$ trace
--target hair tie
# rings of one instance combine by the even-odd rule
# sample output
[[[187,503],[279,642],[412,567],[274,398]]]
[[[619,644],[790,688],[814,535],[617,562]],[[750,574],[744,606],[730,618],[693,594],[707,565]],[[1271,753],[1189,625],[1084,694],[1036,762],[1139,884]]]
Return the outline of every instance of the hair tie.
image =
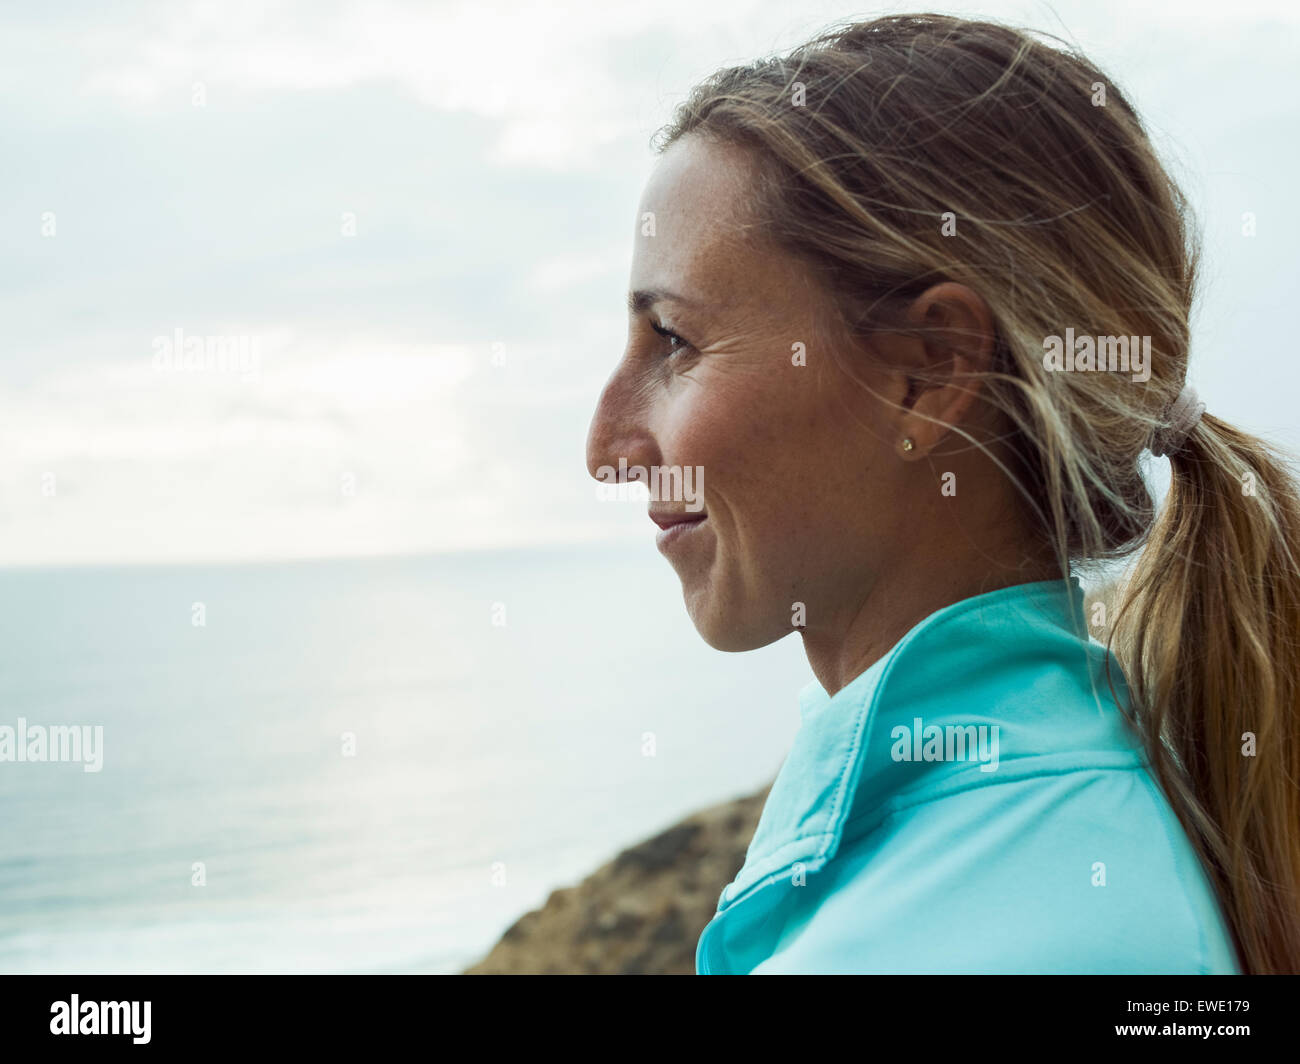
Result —
[[[1189,384],[1185,384],[1163,419],[1166,423],[1155,431],[1151,446],[1151,453],[1157,457],[1173,455],[1182,449],[1189,435],[1200,419],[1206,408],[1205,403],[1199,400],[1195,391]]]

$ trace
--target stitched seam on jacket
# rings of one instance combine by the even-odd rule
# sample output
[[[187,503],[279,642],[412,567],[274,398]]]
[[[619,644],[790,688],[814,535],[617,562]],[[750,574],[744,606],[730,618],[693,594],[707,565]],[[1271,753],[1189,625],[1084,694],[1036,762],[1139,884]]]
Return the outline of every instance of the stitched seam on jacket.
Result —
[[[841,810],[849,785],[849,774],[855,768],[854,791],[865,761],[859,755],[866,723],[874,714],[877,698],[873,696],[869,705],[860,705],[853,735],[847,755],[840,771],[832,806],[825,831],[821,833],[827,835],[827,839],[819,848],[815,856],[825,857],[836,844],[841,833]],[[877,694],[883,685],[884,675],[882,674],[881,684],[876,687]]]
[[[901,794],[886,800],[880,808],[890,810],[907,808],[985,787],[1011,784],[1035,779],[1089,772],[1136,772],[1144,767],[1136,758],[1133,763],[1109,765],[1094,763],[1028,769],[1016,775],[1006,774],[994,778],[992,774],[983,774],[983,778],[955,780],[950,777],[933,783],[918,791]],[[1015,762],[1003,762],[1010,767]],[[1128,756],[1123,751],[1119,756]]]
[[[872,823],[872,831],[897,813],[918,806],[937,802],[950,797],[986,787],[1003,786],[1035,779],[1048,778],[1088,772],[1141,772],[1143,765],[1137,764],[1108,766],[1095,765],[1069,766],[1053,769],[1039,769],[1011,778],[975,780],[952,786],[941,793],[927,792],[911,795],[905,795],[887,800],[869,813],[863,813],[858,824]],[[948,780],[936,785],[942,787]],[[874,814],[880,814],[877,820]]]
[[[730,899],[726,899],[726,890],[737,881],[738,876],[723,889],[716,912],[723,912],[745,899],[762,887],[785,877],[786,873],[796,865],[824,859],[825,850],[836,837],[836,832],[822,831],[798,836],[772,851],[764,857],[753,863],[752,868],[767,868],[758,873],[758,877]],[[799,841],[823,838],[827,839],[815,852],[792,861],[784,860],[768,868],[771,858],[794,843]],[[750,865],[742,866],[741,872]],[[820,865],[813,872],[820,870]]]

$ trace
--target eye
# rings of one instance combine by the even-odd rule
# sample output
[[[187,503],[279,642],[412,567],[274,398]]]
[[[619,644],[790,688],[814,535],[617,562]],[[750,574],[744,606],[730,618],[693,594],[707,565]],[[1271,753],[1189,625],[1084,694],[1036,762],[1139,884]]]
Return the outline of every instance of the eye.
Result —
[[[665,338],[668,342],[670,356],[673,354],[690,348],[690,343],[677,333],[652,321],[651,326],[658,335]]]

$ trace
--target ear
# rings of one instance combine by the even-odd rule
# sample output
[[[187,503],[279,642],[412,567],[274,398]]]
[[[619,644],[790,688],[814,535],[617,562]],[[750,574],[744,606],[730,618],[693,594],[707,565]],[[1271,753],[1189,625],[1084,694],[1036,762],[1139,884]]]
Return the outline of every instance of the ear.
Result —
[[[916,372],[908,378],[898,423],[897,453],[906,461],[928,456],[950,433],[952,428],[972,416],[972,407],[981,386],[980,375],[991,369],[996,340],[992,314],[982,297],[968,286],[954,282],[941,282],[919,295],[909,310],[909,316],[916,322],[921,338],[915,348]],[[904,437],[914,442],[911,450],[903,450]]]

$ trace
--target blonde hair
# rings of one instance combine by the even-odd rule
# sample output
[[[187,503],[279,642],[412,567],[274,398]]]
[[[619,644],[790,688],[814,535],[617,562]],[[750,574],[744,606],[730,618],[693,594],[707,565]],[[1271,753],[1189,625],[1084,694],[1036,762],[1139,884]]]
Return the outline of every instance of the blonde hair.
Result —
[[[695,88],[657,138],[661,150],[689,133],[752,149],[759,225],[779,246],[805,260],[833,294],[847,337],[866,340],[878,329],[907,329],[902,313],[918,293],[944,279],[969,285],[987,302],[996,325],[995,364],[978,378],[979,394],[1010,419],[1009,445],[995,458],[1024,498],[1031,525],[1068,577],[1070,566],[1140,554],[1109,637],[1126,677],[1130,713],[1161,785],[1208,869],[1247,973],[1296,972],[1300,967],[1300,552],[1300,503],[1287,459],[1211,414],[1204,415],[1171,458],[1172,486],[1158,516],[1140,461],[1185,383],[1198,252],[1187,201],[1161,164],[1135,111],[1109,79],[1065,42],[994,23],[923,13],[837,27],[786,55],[720,71]],[[1150,337],[1149,380],[1118,372],[1051,372],[1044,364],[1044,342],[1068,327],[1096,337]]]

